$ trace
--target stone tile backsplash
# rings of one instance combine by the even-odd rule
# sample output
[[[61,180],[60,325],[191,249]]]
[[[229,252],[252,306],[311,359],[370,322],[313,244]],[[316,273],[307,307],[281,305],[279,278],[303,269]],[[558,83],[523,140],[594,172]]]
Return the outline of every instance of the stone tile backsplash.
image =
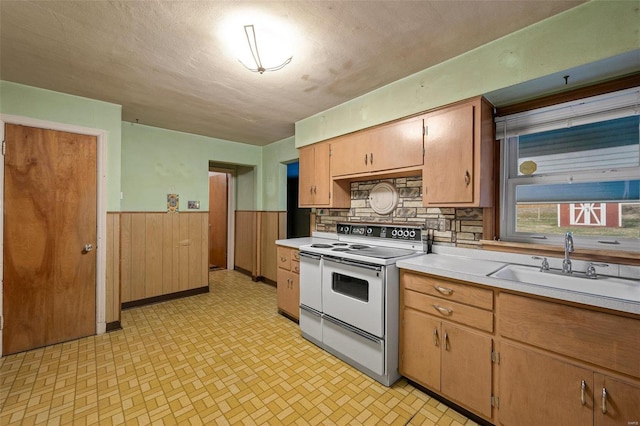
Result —
[[[422,206],[421,190],[422,186],[422,176],[375,180],[351,183],[351,209],[316,209],[316,232],[336,232],[336,223],[342,222],[392,223],[398,225],[417,226],[434,230],[434,243],[438,244],[470,248],[479,248],[483,227],[483,213],[482,208],[439,208]],[[394,184],[398,192],[398,205],[391,213],[384,215],[377,214],[370,206],[369,195],[372,188],[379,182],[388,182]]]

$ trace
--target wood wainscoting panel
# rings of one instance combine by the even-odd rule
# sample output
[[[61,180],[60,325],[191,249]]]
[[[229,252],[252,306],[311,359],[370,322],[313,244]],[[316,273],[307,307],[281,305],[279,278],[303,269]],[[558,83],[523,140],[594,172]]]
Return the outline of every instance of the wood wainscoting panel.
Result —
[[[121,212],[121,231],[120,235],[121,251],[121,301],[124,303],[208,286],[208,236],[207,232],[208,212],[194,212],[171,214],[163,212]]]
[[[107,217],[106,256],[107,267],[106,276],[106,322],[109,323],[119,322],[121,310],[120,307],[121,302],[120,299],[120,214],[117,212],[108,212]]]
[[[240,269],[248,273],[254,278],[257,276],[257,220],[258,212],[254,211],[235,211],[235,268]]]

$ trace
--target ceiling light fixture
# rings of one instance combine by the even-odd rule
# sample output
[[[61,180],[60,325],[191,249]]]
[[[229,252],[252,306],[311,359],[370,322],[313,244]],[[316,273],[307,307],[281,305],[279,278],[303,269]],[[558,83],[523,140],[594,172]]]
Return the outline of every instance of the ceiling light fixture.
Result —
[[[282,64],[272,67],[264,67],[258,49],[257,41],[255,31],[253,25],[244,25],[244,30],[250,50],[251,50],[251,54],[255,63],[255,68],[248,66],[242,60],[238,60],[244,67],[253,72],[257,72],[262,74],[266,71],[275,71],[279,70],[283,68],[292,61],[292,56],[285,60]]]

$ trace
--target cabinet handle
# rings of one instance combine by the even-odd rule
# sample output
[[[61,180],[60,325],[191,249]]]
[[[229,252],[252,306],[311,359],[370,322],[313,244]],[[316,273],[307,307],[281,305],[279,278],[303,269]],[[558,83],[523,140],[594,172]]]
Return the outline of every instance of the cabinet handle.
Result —
[[[311,186],[310,189],[310,194],[313,194],[313,186]]]
[[[316,194],[317,194],[317,188],[314,184],[313,189],[313,193]]]
[[[449,339],[448,334],[449,333],[445,332],[444,337],[445,350],[448,351],[450,350]]]
[[[450,295],[453,293],[453,289],[446,288],[436,285],[434,285],[434,288],[439,292],[444,295]]]
[[[284,257],[281,256],[280,258],[281,262],[285,262],[288,260],[286,259],[288,258]]]
[[[607,412],[607,407],[606,403],[607,397],[607,393],[606,388],[603,387],[602,392],[602,402],[601,409],[603,414],[606,414]]]
[[[581,383],[581,398],[580,396],[581,405],[586,405],[586,397],[585,393],[586,389],[586,384],[584,380],[582,380]]]
[[[435,329],[434,330],[433,335],[434,345],[437,346],[438,346],[439,341],[438,332],[437,328]]]
[[[469,171],[467,171],[469,170],[465,171],[465,182],[466,186],[469,186],[471,177]]]
[[[444,315],[448,316],[452,314],[452,309],[451,309],[437,305],[438,304],[433,304],[433,307],[443,315]]]
[[[369,164],[368,163],[368,158],[367,154],[365,154],[364,159],[365,165]]]
[[[370,164],[373,165],[373,153],[370,153]]]

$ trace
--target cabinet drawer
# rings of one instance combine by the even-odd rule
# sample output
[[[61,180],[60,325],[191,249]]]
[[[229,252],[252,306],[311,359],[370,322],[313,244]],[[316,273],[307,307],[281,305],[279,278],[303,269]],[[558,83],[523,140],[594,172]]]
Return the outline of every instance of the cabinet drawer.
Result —
[[[404,272],[402,277],[402,281],[404,288],[453,301],[470,305],[489,310],[493,309],[493,290],[467,285],[462,283],[420,274]]]
[[[300,255],[298,250],[292,249],[291,250],[291,260],[299,262],[300,260]]]
[[[292,259],[291,262],[291,271],[297,274],[301,273],[300,272],[300,264],[299,260]]]
[[[636,377],[640,377],[640,362],[638,356],[640,352],[640,320],[592,310],[545,301],[508,293],[500,293],[498,300],[498,317],[500,334],[505,337],[598,365],[616,371]]]
[[[405,289],[403,292],[405,306],[451,321],[467,325],[488,332],[493,332],[493,312],[446,300],[410,290]]]
[[[291,248],[278,246],[277,251],[277,261],[278,267],[287,270],[291,270]]]

